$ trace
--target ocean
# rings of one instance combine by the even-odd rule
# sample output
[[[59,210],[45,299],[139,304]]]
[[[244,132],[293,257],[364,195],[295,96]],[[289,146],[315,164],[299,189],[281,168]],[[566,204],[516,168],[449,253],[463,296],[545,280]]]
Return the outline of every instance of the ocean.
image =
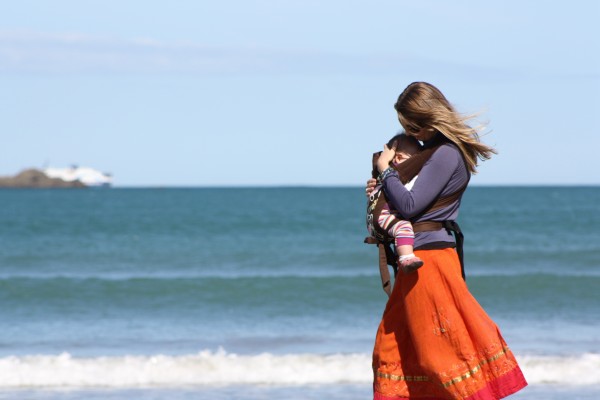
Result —
[[[379,284],[376,247],[362,244],[366,233],[364,188],[243,188],[0,190],[0,399],[242,399],[369,399],[372,392],[371,352],[377,327],[387,299]],[[511,399],[600,399],[600,187],[474,187],[466,191],[458,221],[466,235],[465,256],[468,287],[500,328],[519,361],[530,385]]]

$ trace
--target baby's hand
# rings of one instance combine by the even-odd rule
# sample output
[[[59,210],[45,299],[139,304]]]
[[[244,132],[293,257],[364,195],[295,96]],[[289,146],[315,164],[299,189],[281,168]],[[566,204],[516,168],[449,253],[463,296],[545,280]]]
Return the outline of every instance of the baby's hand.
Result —
[[[377,167],[380,173],[381,172],[382,172],[389,167],[390,162],[393,160],[396,154],[396,149],[395,145],[390,148],[389,149],[387,145],[384,145],[384,149],[381,153],[378,160],[377,161]]]

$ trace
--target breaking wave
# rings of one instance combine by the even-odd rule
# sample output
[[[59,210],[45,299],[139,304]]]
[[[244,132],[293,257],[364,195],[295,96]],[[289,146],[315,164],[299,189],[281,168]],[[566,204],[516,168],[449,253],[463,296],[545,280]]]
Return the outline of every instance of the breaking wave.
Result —
[[[195,354],[172,356],[168,355],[99,357],[85,358],[74,357],[69,354],[14,356],[0,358],[0,389],[13,388],[97,388],[206,386],[251,385],[369,384],[372,378],[370,354],[301,354],[275,355],[267,353],[255,355],[239,355],[219,350],[214,352],[206,350]],[[518,358],[526,378],[530,384],[556,384],[583,385],[600,384],[600,354],[588,353],[578,356],[522,356]]]

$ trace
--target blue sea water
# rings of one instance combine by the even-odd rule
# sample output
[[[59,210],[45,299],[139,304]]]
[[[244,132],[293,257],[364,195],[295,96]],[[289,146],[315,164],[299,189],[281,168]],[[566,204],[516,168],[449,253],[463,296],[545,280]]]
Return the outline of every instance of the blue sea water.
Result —
[[[380,290],[375,248],[363,244],[365,200],[362,188],[207,188],[191,189],[0,190],[0,398],[58,399],[108,398],[239,399],[343,399],[368,399],[371,391],[370,352],[387,296]],[[513,398],[596,398],[600,389],[600,187],[472,187],[465,193],[459,221],[466,236],[465,251],[468,287],[498,325],[520,362],[531,386]]]

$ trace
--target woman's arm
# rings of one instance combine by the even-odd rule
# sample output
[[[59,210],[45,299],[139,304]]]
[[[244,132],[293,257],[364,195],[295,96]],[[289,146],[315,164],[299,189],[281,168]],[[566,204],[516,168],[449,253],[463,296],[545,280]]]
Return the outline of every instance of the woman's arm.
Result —
[[[403,217],[408,219],[417,215],[426,209],[442,192],[447,185],[460,163],[463,162],[458,149],[450,145],[444,145],[437,149],[421,170],[413,187],[409,192],[399,180],[398,174],[394,173],[384,179],[383,185],[387,198],[392,205]]]

